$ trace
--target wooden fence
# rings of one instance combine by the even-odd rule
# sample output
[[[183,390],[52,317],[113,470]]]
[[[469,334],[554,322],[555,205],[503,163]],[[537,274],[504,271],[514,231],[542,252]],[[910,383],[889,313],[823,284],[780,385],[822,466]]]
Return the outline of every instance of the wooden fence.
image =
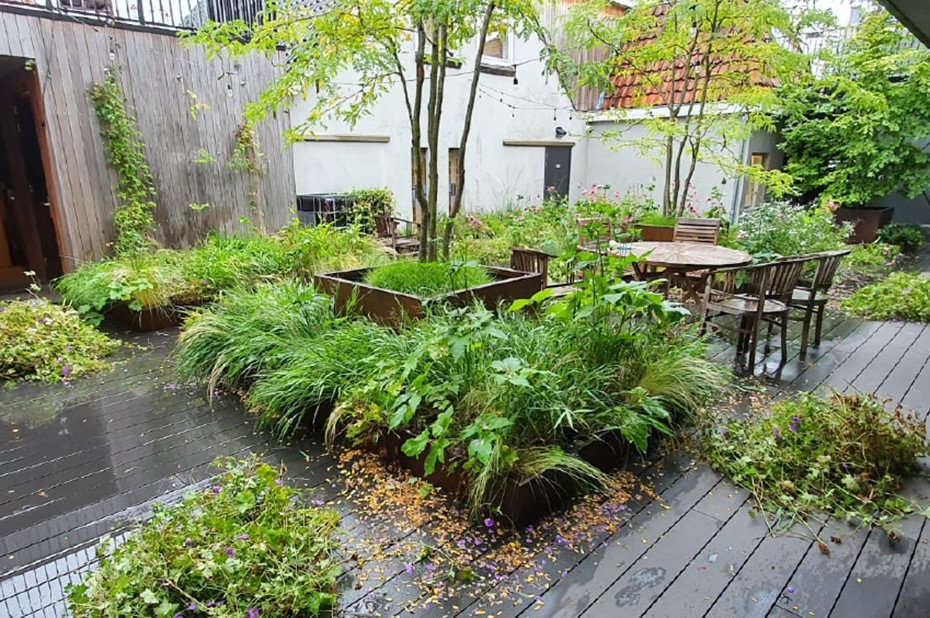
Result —
[[[123,89],[146,145],[158,193],[156,215],[160,240],[167,246],[189,246],[208,232],[241,229],[241,217],[254,218],[248,203],[248,179],[245,173],[228,167],[245,104],[256,98],[274,76],[273,63],[257,56],[235,61],[225,58],[207,60],[202,50],[182,47],[174,33],[124,28],[9,10],[0,5],[0,55],[28,59],[39,80],[51,161],[47,174],[57,213],[59,244],[66,271],[76,262],[99,258],[107,253],[107,242],[112,239],[112,214],[116,204],[114,171],[107,166],[98,123],[88,93],[89,86],[104,79],[105,67],[117,66]],[[293,159],[290,149],[284,149],[281,134],[288,124],[286,113],[259,124],[258,135],[266,166],[260,189],[267,227],[274,230],[289,221],[295,198]],[[203,151],[216,159],[208,162],[193,162]],[[189,205],[207,203],[212,207],[198,211]]]

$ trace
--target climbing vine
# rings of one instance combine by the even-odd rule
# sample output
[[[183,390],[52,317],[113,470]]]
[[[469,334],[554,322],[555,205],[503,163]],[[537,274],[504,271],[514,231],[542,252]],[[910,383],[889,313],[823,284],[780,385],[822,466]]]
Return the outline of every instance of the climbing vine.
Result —
[[[260,180],[266,169],[263,161],[264,155],[261,151],[254,123],[245,119],[235,132],[235,143],[232,155],[228,163],[231,169],[242,171],[246,173],[249,181],[248,198],[250,210],[256,215],[259,230],[265,234],[264,214],[260,201]]]
[[[122,255],[139,252],[151,247],[153,243],[155,197],[156,193],[152,173],[145,156],[145,146],[135,118],[129,113],[122,90],[118,82],[116,70],[109,68],[104,80],[93,85],[90,90],[90,97],[102,126],[101,133],[106,145],[108,163],[116,170],[118,178],[117,191],[120,202],[114,213],[115,238],[113,248],[115,254]]]

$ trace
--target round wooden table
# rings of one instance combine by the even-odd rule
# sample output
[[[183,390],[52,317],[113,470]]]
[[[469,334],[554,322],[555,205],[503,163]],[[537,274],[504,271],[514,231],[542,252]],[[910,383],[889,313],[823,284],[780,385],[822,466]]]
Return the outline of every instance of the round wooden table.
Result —
[[[686,299],[698,300],[707,276],[717,269],[751,264],[752,256],[746,252],[710,244],[690,242],[634,242],[625,246],[629,253],[642,259],[633,267],[641,279],[660,278],[667,278],[683,290]],[[643,270],[642,266],[665,269],[661,272],[650,272],[648,268]],[[695,271],[703,271],[701,277],[687,276]]]

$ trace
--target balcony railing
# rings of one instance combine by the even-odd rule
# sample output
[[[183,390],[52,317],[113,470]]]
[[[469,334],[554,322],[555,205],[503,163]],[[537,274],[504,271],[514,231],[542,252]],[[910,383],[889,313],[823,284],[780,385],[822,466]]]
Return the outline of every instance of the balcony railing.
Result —
[[[262,8],[263,0],[23,0],[0,0],[0,12],[8,7],[25,12],[36,12],[68,17],[80,20],[110,22],[175,29],[195,29],[208,20],[217,21],[231,21],[239,18],[253,24]]]

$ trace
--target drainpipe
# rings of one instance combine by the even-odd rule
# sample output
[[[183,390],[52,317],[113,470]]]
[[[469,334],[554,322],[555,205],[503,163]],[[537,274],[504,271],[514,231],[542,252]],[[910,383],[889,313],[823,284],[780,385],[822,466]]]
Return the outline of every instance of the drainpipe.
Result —
[[[734,192],[730,213],[730,220],[733,225],[738,224],[740,199],[745,185],[745,176],[739,176],[736,180],[736,188]],[[741,161],[745,164],[748,155],[750,143],[752,136],[751,135],[743,141],[741,156]]]

